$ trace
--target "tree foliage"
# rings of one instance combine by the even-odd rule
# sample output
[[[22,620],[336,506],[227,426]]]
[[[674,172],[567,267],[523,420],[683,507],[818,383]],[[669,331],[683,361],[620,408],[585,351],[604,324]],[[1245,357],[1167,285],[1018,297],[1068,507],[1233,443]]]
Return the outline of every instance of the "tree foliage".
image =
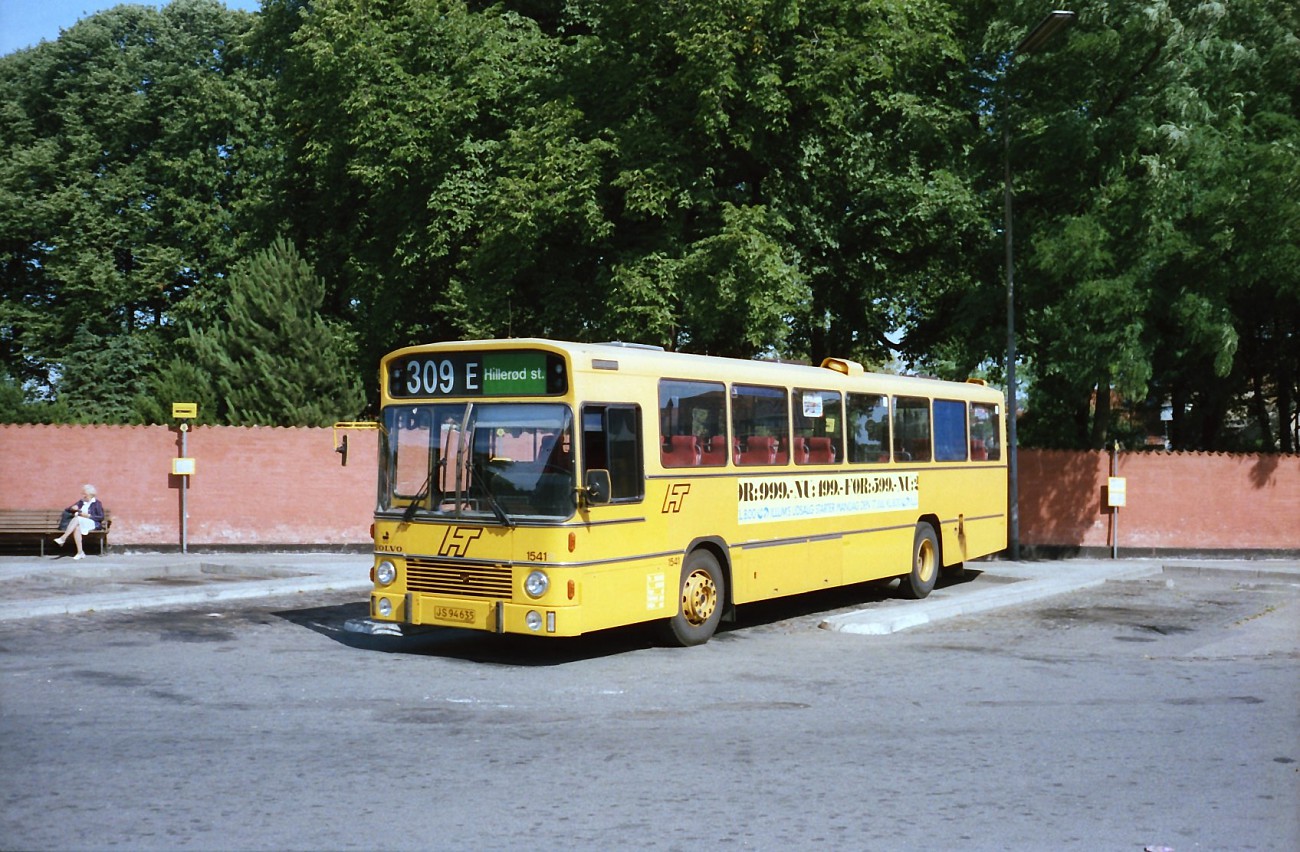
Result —
[[[1046,8],[1023,0],[667,0],[651,4],[603,0],[266,0],[257,16],[229,12],[212,0],[178,0],[160,10],[127,5],[84,19],[56,41],[0,59],[0,367],[0,416],[16,419],[159,420],[167,397],[189,394],[215,422],[327,422],[354,404],[352,376],[368,378],[383,351],[428,339],[539,335],[589,340],[622,339],[719,354],[819,359],[829,353],[881,364],[892,359],[945,377],[1002,376],[1006,329],[1003,236],[1003,133],[1010,137],[1018,316],[1025,442],[1077,447],[1146,440],[1166,408],[1175,447],[1296,450],[1300,351],[1300,128],[1297,11],[1283,0],[1079,0],[1077,24],[1038,53],[1012,53]],[[316,392],[334,411],[293,398],[286,375],[331,376]],[[298,292],[276,310],[256,296],[260,286]],[[304,351],[289,330],[328,342],[323,352]]]
[[[259,200],[256,190],[271,156],[259,127],[271,81],[247,68],[237,46],[253,16],[228,10],[213,0],[179,0],[161,9],[122,5],[82,20],[51,42],[0,59],[0,256],[0,353],[8,370],[30,400],[66,396],[73,418],[114,423],[129,414],[129,389],[167,349],[195,294],[220,285],[220,276],[249,244],[243,239]]]
[[[229,300],[220,321],[204,329],[190,329],[189,347],[192,351],[194,371],[186,362],[174,362],[165,379],[181,387],[198,377],[200,384],[190,386],[187,399],[214,399],[216,421],[236,425],[326,426],[339,420],[356,419],[364,405],[364,392],[354,368],[355,346],[351,330],[339,322],[324,318],[320,312],[324,297],[323,283],[287,240],[278,239],[238,264],[230,280]]]

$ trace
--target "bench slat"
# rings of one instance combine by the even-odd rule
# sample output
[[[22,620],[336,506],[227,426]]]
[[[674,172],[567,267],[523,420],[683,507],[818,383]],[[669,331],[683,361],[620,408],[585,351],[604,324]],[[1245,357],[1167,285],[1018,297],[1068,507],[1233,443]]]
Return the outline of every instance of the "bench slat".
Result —
[[[59,524],[63,509],[0,509],[0,536],[39,539],[41,555],[44,556],[46,539],[60,535]],[[111,513],[105,512],[103,527],[84,534],[83,538],[99,537],[101,554],[107,550],[107,536],[111,523]]]

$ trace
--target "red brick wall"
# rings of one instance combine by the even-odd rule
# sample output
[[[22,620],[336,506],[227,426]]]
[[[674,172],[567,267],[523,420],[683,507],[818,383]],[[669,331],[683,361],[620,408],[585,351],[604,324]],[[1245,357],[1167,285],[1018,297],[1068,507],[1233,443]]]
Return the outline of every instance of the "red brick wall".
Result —
[[[330,429],[199,427],[189,434],[187,454],[197,460],[188,495],[188,542],[192,547],[273,546],[367,546],[376,490],[376,432],[349,431],[349,465],[341,467]],[[1119,474],[1127,479],[1128,505],[1119,513],[1119,545],[1126,551],[1260,550],[1300,552],[1300,457],[1164,453],[1136,453],[1120,455]],[[180,481],[171,474],[171,460],[180,454],[179,432],[167,427],[0,425],[0,508],[58,508],[77,499],[82,483],[93,483],[114,517],[112,541],[122,546],[174,547],[180,544]],[[1102,492],[1111,464],[1106,452],[1020,450],[1021,542],[1026,548],[1109,549],[1110,517],[1102,507]]]
[[[349,460],[345,468],[333,448],[333,430],[316,428],[275,428],[195,427],[188,435],[186,453],[197,461],[186,497],[188,516],[187,538],[189,546],[367,546],[375,502],[377,442],[376,432],[349,430]],[[181,538],[181,478],[171,475],[172,459],[180,455],[180,433],[168,427],[0,425],[0,508],[59,508],[77,500],[83,483],[93,484],[113,518],[111,541],[114,545],[179,546]]]
[[[1149,452],[1119,454],[1118,475],[1127,479],[1127,505],[1118,510],[1118,542],[1121,550],[1237,550],[1300,551],[1300,456]],[[1074,548],[1109,548],[1111,518],[1103,503],[1103,489],[1110,474],[1111,455],[1099,452],[1024,450],[1019,451],[1021,532],[1021,545]]]

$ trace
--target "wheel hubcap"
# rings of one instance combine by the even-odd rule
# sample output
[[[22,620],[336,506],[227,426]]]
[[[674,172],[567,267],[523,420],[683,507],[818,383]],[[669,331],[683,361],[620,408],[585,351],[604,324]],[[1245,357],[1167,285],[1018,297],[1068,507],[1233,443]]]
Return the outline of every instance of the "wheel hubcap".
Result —
[[[919,580],[924,583],[928,583],[936,571],[936,561],[934,549],[929,541],[921,541],[916,558],[916,570]]]
[[[682,599],[682,610],[684,618],[692,625],[697,626],[707,622],[717,607],[717,588],[710,574],[704,571],[697,571],[690,573],[683,586]]]

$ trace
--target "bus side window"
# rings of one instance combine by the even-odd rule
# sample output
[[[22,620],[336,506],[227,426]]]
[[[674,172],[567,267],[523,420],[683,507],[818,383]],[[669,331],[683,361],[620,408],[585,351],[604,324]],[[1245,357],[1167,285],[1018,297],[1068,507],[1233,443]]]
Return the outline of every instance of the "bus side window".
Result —
[[[996,461],[1001,459],[1000,444],[1000,408],[997,404],[983,403],[971,403],[970,414],[971,456],[973,460],[983,460]]]
[[[715,382],[662,379],[659,383],[659,417],[661,462],[666,468],[705,466],[725,466],[727,462],[727,433],[725,425],[725,385]]]
[[[586,405],[582,413],[583,436],[584,480],[586,470],[604,469],[609,471],[611,482],[610,502],[636,502],[644,498],[644,481],[642,463],[640,409],[633,405]]]
[[[782,388],[758,386],[733,385],[731,390],[732,402],[732,433],[744,441],[737,458],[737,463],[743,465],[784,465],[789,459],[790,436],[789,431],[789,415],[786,391]]]
[[[796,464],[834,464],[842,458],[843,407],[839,392],[833,391],[803,390],[797,389],[792,392],[792,403],[794,430],[793,456]]]
[[[931,430],[930,401],[925,398],[903,397],[894,397],[894,449],[896,461],[931,461]]]
[[[952,400],[934,400],[934,429],[935,457],[937,461],[967,461],[968,443],[967,439],[966,406],[964,402]]]
[[[888,400],[882,395],[849,393],[847,406],[848,418],[847,436],[849,447],[848,461],[852,463],[881,463],[890,461],[889,409]]]

